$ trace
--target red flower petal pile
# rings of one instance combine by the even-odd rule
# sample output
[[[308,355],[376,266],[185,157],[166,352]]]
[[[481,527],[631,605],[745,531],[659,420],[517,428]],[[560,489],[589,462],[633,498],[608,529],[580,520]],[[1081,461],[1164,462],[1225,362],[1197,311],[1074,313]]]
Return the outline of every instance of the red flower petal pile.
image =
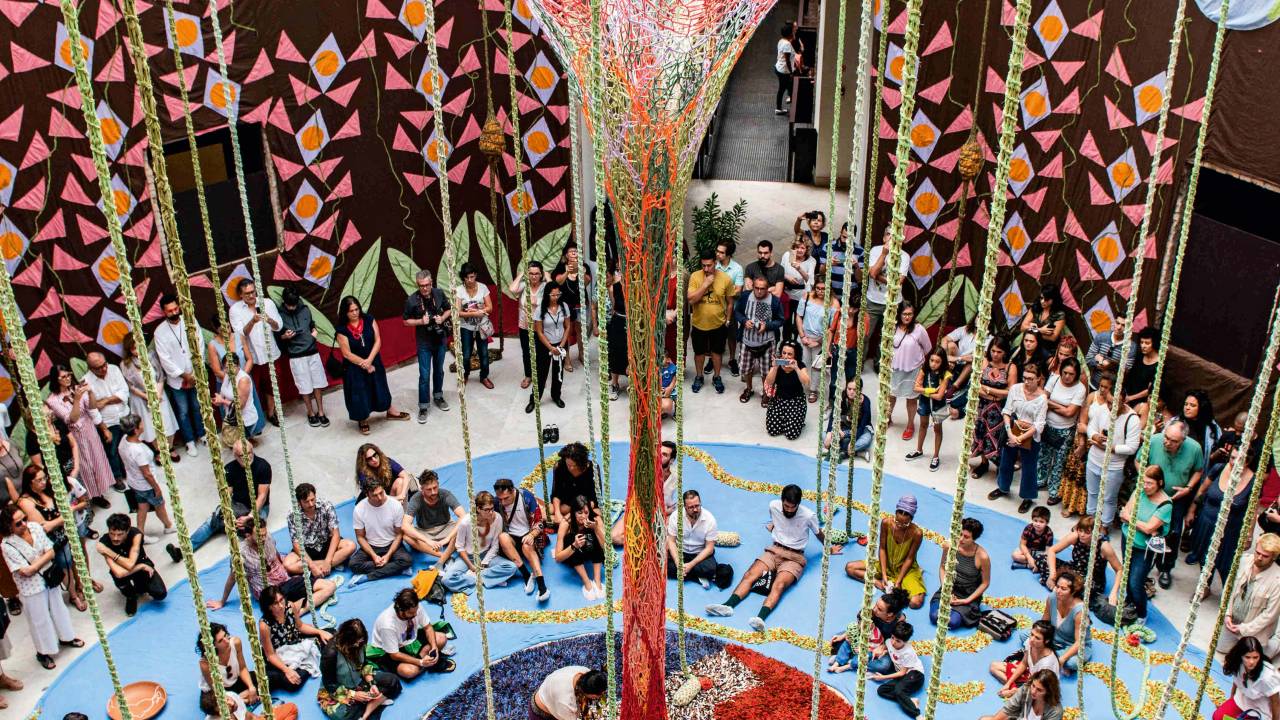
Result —
[[[755,674],[760,681],[760,685],[717,705],[715,711],[716,720],[794,720],[799,717],[807,717],[810,709],[813,678],[789,665],[738,645],[727,645],[725,650]],[[828,687],[822,686],[819,702],[819,720],[847,720],[853,710],[840,695]]]

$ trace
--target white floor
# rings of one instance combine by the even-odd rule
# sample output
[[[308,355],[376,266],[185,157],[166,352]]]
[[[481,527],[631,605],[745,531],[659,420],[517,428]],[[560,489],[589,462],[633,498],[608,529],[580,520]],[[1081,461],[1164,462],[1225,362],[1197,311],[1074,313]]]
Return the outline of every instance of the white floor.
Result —
[[[447,375],[449,412],[432,411],[426,426],[411,422],[375,422],[372,435],[365,439],[345,417],[340,391],[327,395],[327,410],[334,423],[329,429],[308,428],[302,406],[291,407],[284,426],[289,438],[295,482],[312,482],[323,496],[336,501],[354,496],[353,465],[356,447],[371,440],[414,470],[462,461],[460,407],[451,375]],[[523,412],[528,395],[518,387],[522,375],[517,341],[507,341],[505,358],[492,367],[493,391],[472,382],[466,389],[472,453],[477,455],[536,444],[533,416]],[[796,214],[816,208],[827,210],[826,190],[788,184],[710,181],[693,183],[690,203],[699,202],[714,190],[725,208],[742,196],[748,199],[749,222],[743,233],[737,258],[743,263],[754,259],[754,240],[772,238],[780,256]],[[763,411],[756,402],[744,407],[736,398],[742,383],[726,375],[727,393],[718,396],[709,385],[696,397],[686,392],[687,407],[697,406],[697,412],[686,413],[685,437],[688,442],[747,442],[784,447],[815,456],[818,438],[812,421],[797,442],[767,436],[763,428]],[[25,690],[3,694],[10,706],[4,717],[25,717],[61,669],[68,666],[76,651],[65,651],[57,657],[60,670],[44,671],[29,652],[26,619],[18,617],[8,632],[15,654],[4,663],[5,672],[25,682]],[[885,471],[947,492],[954,491],[960,424],[946,424],[941,470],[929,474],[926,462],[906,463],[902,458],[909,447],[900,438],[905,409],[899,408],[886,450]],[[212,512],[216,499],[206,450],[198,458],[185,457],[176,468],[189,524],[195,526]],[[580,366],[566,377],[565,410],[544,401],[543,421],[559,425],[562,441],[587,438],[583,383],[586,375]],[[257,453],[271,462],[276,471],[275,496],[269,528],[283,528],[289,510],[278,431],[270,426]],[[1160,592],[1154,603],[1176,626],[1185,623],[1194,576],[1189,566],[1178,564],[1173,589]],[[417,364],[411,363],[389,372],[390,385],[399,407],[412,412],[416,403]],[[104,566],[95,562],[93,574],[108,586],[98,599],[108,629],[124,620],[123,599],[110,584]],[[974,483],[967,501],[1013,514],[1016,506],[1007,500],[989,504],[985,495],[994,484],[988,478]],[[1191,637],[1194,645],[1205,647],[1218,600],[1215,593],[1205,607]],[[613,440],[627,438],[627,407],[625,395],[609,407]],[[158,544],[149,551],[170,584],[185,578],[181,566],[171,563]],[[201,568],[226,557],[225,538],[211,540],[197,555]],[[72,611],[77,630],[88,643],[96,640],[89,614]],[[1069,530],[1069,523],[1054,513],[1053,526],[1058,533]],[[114,647],[118,663],[129,663],[128,648]],[[868,394],[875,403],[875,377],[866,374]],[[844,197],[838,197],[837,216],[843,218]],[[103,698],[93,698],[86,701],[96,711]],[[118,498],[114,510],[123,510],[123,500]]]

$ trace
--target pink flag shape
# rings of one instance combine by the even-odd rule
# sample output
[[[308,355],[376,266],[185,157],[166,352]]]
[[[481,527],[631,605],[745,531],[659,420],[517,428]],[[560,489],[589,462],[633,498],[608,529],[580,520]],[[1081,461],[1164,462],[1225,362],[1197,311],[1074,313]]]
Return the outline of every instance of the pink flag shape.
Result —
[[[943,155],[933,158],[928,164],[933,167],[940,169],[947,173],[951,173],[959,159],[960,148],[957,149]]]
[[[1147,311],[1144,307],[1139,313],[1135,319],[1133,329],[1135,333],[1140,332],[1148,326],[1149,322],[1147,315]]]
[[[276,59],[293,62],[306,63],[307,61],[299,52],[286,34],[282,31],[275,55]]]
[[[83,216],[77,216],[77,225],[79,229],[81,240],[84,244],[91,244],[109,237],[108,232],[104,229],[99,227]]]
[[[1079,249],[1077,249],[1077,258],[1079,281],[1092,281],[1102,279],[1089,261]]]
[[[1068,209],[1067,217],[1064,226],[1064,233],[1084,240],[1088,240],[1088,236],[1086,235],[1073,210]]]
[[[125,235],[143,241],[150,239],[154,224],[151,214],[145,214],[128,229],[124,231]]]
[[[67,87],[48,93],[47,97],[64,104],[79,111],[81,105],[81,98],[76,85],[73,83]]]
[[[267,99],[254,109],[240,116],[240,120],[244,122],[262,124],[268,119],[270,109],[271,101]]]
[[[1027,48],[1024,55],[1023,67],[1024,71],[1043,63],[1045,58]]]
[[[14,74],[20,73],[49,66],[51,62],[40,57],[15,43],[10,46]]]
[[[12,0],[3,0],[0,4],[0,12],[16,27],[21,26],[30,13],[37,8],[37,3],[31,2],[19,2]],[[111,3],[103,3],[108,5]]]
[[[360,82],[360,78],[358,77],[338,88],[332,88],[324,94],[339,105],[343,107],[347,107],[352,97]]]
[[[86,264],[74,258],[70,255],[57,244],[52,245],[52,269],[56,271],[68,271],[79,270],[88,266]]]
[[[464,182],[466,173],[468,169],[471,157],[465,157],[460,162],[448,168],[448,175],[450,182],[460,184]]]
[[[1027,206],[1031,207],[1034,211],[1039,212],[1048,188],[1047,186],[1043,186],[1038,190],[1031,193],[1027,193],[1022,196],[1022,199]]]
[[[542,206],[542,209],[558,212],[563,212],[567,210],[566,195],[565,191],[561,189],[561,192],[553,199]]]
[[[882,115],[879,131],[879,137],[882,139],[886,139],[891,140],[896,138],[897,134],[895,129],[890,125],[886,119]]]
[[[1014,25],[1016,20],[1016,9],[1014,5],[1008,2],[1002,2],[1001,25],[1008,26]]]
[[[413,86],[388,62],[386,66],[387,70],[384,85],[384,90],[412,90]]]
[[[505,53],[499,49],[495,48],[494,51],[494,59],[492,65],[492,74],[498,74],[505,75],[509,73],[509,67],[506,61]]]
[[[973,222],[974,222],[981,227],[988,228],[989,224],[989,216],[986,203],[984,202],[978,206],[973,215]]]
[[[1157,259],[1156,238],[1154,234],[1147,237],[1144,247],[1144,259],[1148,259],[1153,260]]]
[[[934,228],[934,232],[939,236],[950,240],[954,240],[958,227],[958,218],[952,218],[952,219]]]
[[[345,227],[339,248],[339,252],[344,252],[362,239],[362,237],[353,223],[349,221]]]
[[[1127,301],[1130,297],[1132,288],[1132,278],[1127,278],[1122,280],[1110,281],[1109,284],[1113,290],[1117,292],[1121,297]]]
[[[568,170],[568,166],[562,166],[552,167],[542,166],[537,169],[537,172],[552,185],[558,184],[566,171]]]
[[[926,56],[952,47],[954,43],[953,37],[948,23],[945,21],[921,55]]]
[[[92,338],[71,326],[64,316],[61,323],[61,328],[59,338],[62,343],[85,343],[92,342]]]
[[[397,59],[401,59],[418,45],[415,39],[409,38],[404,38],[391,33],[384,33],[383,36],[391,48]]]
[[[96,173],[96,167],[92,158],[77,154],[70,154],[72,160],[80,169],[83,176],[91,181],[95,181],[97,176]]]
[[[270,112],[268,118],[268,123],[273,126],[293,136],[294,131],[284,104],[283,99],[277,99]]]
[[[343,159],[342,157],[333,157],[313,163],[313,168],[315,173],[322,181],[327,183],[328,179],[336,165],[340,163]]]
[[[471,88],[466,88],[462,93],[448,103],[442,106],[442,111],[455,115],[460,115],[465,111],[471,95]]]
[[[1153,132],[1145,130],[1142,131],[1143,138],[1149,153],[1154,153],[1157,135]],[[1162,153],[1178,143],[1177,138],[1165,136]]]
[[[1054,243],[1058,242],[1059,238],[1056,227],[1056,220],[1051,219],[1036,237],[1033,242],[1040,243]]]
[[[471,46],[458,66],[458,71],[462,73],[469,73],[479,70],[481,66],[474,46]]]
[[[886,87],[881,91],[885,106],[891,109],[895,109],[901,104],[901,95],[900,91],[894,88]]]
[[[0,81],[4,80],[10,74],[7,68],[0,62]]]
[[[179,122],[184,116],[184,106],[182,100],[178,97],[165,93],[162,97],[167,111],[172,121]]]
[[[957,254],[955,267],[958,268],[970,267],[972,263],[970,250],[970,246],[966,244],[960,250]]]
[[[1004,95],[1006,86],[1004,80],[994,69],[989,67],[987,70],[985,90],[988,93]]]
[[[1091,131],[1087,130],[1080,144],[1080,151],[1081,155],[1091,160],[1099,166],[1104,166],[1107,164],[1103,159],[1099,149],[1092,135]]]
[[[284,234],[284,242],[285,250],[288,251],[294,247],[306,237],[306,233],[288,230],[286,230]]]
[[[972,109],[966,106],[962,111],[951,123],[943,133],[948,134],[956,132],[967,131],[972,127],[973,119]]]
[[[40,256],[36,255],[31,263],[24,269],[12,278],[13,284],[39,288],[44,287],[43,282],[43,273],[44,263]]]
[[[547,109],[560,123],[564,123],[567,121],[569,113],[569,109],[567,105],[559,104],[547,105]]]
[[[351,114],[351,116],[331,138],[331,140],[338,140],[353,137],[358,137],[361,133],[361,129],[359,115],[359,109]]]
[[[1117,130],[1133,126],[1133,121],[1125,115],[1109,97],[1104,96],[1104,103],[1106,108],[1108,123],[1111,130]]]
[[[56,238],[62,238],[66,235],[64,218],[62,209],[58,208],[54,213],[50,220],[45,223],[33,239],[36,242],[44,241]]]
[[[381,0],[369,0],[366,9],[366,18],[373,19],[383,19],[392,20],[396,19],[396,15],[386,8],[383,4]]]
[[[19,199],[13,202],[12,207],[25,210],[38,211],[44,206],[46,191],[46,182],[45,177],[41,175],[36,185]]]
[[[885,31],[890,34],[904,34],[907,26],[907,14],[904,9],[888,26]]]
[[[118,47],[116,51],[94,79],[98,82],[123,82],[125,78],[123,53],[122,49]],[[103,3],[102,6],[110,6],[110,3]]]
[[[353,191],[350,171],[337,182],[327,197],[326,201],[332,201],[339,198],[350,197],[353,193]]]
[[[451,37],[453,26],[453,18],[451,17],[436,30],[436,45],[440,48],[448,48],[451,42]]]
[[[1060,152],[1042,168],[1037,173],[1043,177],[1063,179],[1063,157]]]
[[[1074,86],[1071,91],[1054,109],[1054,113],[1063,115],[1070,114],[1079,114],[1080,110],[1079,90]]]
[[[1119,46],[1115,46],[1104,70],[1109,74],[1126,85],[1132,85],[1127,68],[1120,53]]]
[[[277,257],[273,270],[273,279],[278,281],[289,282],[297,281],[301,279],[297,273],[291,269],[283,257]],[[369,6],[377,4],[376,0],[370,0]]]
[[[307,105],[321,94],[319,90],[311,87],[296,77],[289,75],[288,78],[294,94],[296,103],[299,106]]]
[[[272,74],[273,70],[269,57],[265,49],[262,49],[248,74],[244,79],[244,83],[247,84],[257,81]]]
[[[17,141],[19,137],[22,126],[22,120],[24,112],[24,108],[20,106],[6,119],[0,123],[0,140]]]
[[[83,134],[55,107],[51,107],[50,111],[49,136],[54,137],[82,138]]]
[[[464,130],[456,142],[456,146],[461,146],[470,142],[475,139],[479,138],[481,134],[481,130],[474,116],[469,116]]]
[[[1052,145],[1057,142],[1061,134],[1061,129],[1049,130],[1035,131],[1031,133],[1034,138],[1044,152],[1047,152]]]
[[[1004,249],[999,249],[998,266],[1005,267],[1014,265],[1012,259]]]
[[[356,60],[372,58],[376,53],[376,44],[373,30],[370,30],[357,47],[347,58],[348,62]],[[371,0],[370,5],[375,4],[375,0]]]
[[[888,176],[882,180],[881,188],[877,199],[883,202],[894,202],[894,197],[893,188]]]
[[[1090,202],[1094,205],[1110,205],[1113,201],[1109,192],[1103,188],[1093,174],[1087,173],[1090,189]]]
[[[236,37],[234,29],[225,36],[223,40],[223,54],[229,66],[234,57]],[[205,61],[213,64],[217,62],[217,49],[215,44],[213,49],[208,52],[205,57]]]
[[[194,82],[199,69],[199,65],[194,64],[185,66],[181,75],[182,82],[185,82],[185,87],[189,89],[193,87]],[[179,87],[179,74],[176,70],[163,76],[162,75],[161,80],[175,87]]]
[[[1054,69],[1061,81],[1064,85],[1069,85],[1071,80],[1079,71],[1085,65],[1085,61],[1072,61],[1063,60],[1059,61],[1054,61],[1051,63]]]
[[[1155,179],[1157,184],[1171,184],[1173,176],[1173,157],[1165,159],[1157,172]]]
[[[160,240],[156,239],[150,243],[147,249],[134,263],[135,267],[158,267],[162,265],[162,250]]]
[[[1077,313],[1081,312],[1080,307],[1065,278],[1061,284],[1061,294],[1064,305]]]
[[[1203,115],[1204,97],[1201,98],[1185,105],[1171,110],[1172,113],[1192,122],[1200,122]]]
[[[945,96],[951,81],[951,77],[949,76],[927,88],[918,92],[918,96],[922,97],[933,103],[940,103]]]
[[[1096,41],[1099,37],[1102,20],[1103,11],[1099,10],[1096,14],[1072,28],[1072,32],[1082,36]]]
[[[1123,205],[1121,208],[1124,215],[1135,225],[1139,225],[1141,222],[1144,208],[1142,204],[1132,204],[1130,205]]]
[[[405,180],[413,189],[416,194],[422,194],[428,186],[434,182],[436,178],[433,176],[427,176],[419,174],[405,172],[404,175]]]
[[[1033,278],[1039,279],[1045,260],[1045,255],[1040,255],[1033,259],[1023,264],[1018,268]]]
[[[397,124],[392,147],[393,149],[403,151],[415,153],[420,152],[418,148],[410,141],[402,126]]]
[[[84,316],[93,309],[101,302],[101,298],[97,296],[75,295],[68,294],[63,296],[64,303],[79,315]]]
[[[277,154],[273,154],[272,158],[281,181],[287,182],[296,174],[303,169],[301,165],[288,160]]]
[[[410,111],[403,111],[401,114],[402,118],[408,121],[419,130],[422,130],[432,117],[432,110],[412,110]]]
[[[65,183],[62,191],[59,197],[63,200],[91,206],[95,205],[94,201],[90,199],[73,175],[67,173]]]
[[[333,238],[338,213],[335,211],[328,216],[328,218],[312,229],[309,234],[318,238],[329,240]]]
[[[212,283],[207,275],[200,274],[192,277],[190,280],[190,286],[193,287],[205,289],[212,289]]]

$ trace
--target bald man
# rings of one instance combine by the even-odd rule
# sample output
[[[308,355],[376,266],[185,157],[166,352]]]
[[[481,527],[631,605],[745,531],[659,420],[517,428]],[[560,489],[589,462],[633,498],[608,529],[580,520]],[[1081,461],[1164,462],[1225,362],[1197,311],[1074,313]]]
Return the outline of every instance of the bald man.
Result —
[[[129,401],[130,395],[128,384],[118,366],[109,364],[101,352],[90,352],[87,357],[88,370],[83,379],[90,389],[92,416],[101,433],[115,481],[114,489],[123,493],[125,473],[119,454],[119,445],[124,436],[119,422],[130,413]],[[109,507],[109,502],[100,498],[99,507]]]
[[[1166,542],[1171,551],[1164,554],[1158,562],[1159,573],[1158,584],[1167,590],[1172,584],[1172,572],[1177,558],[1184,526],[1202,476],[1204,458],[1200,444],[1194,439],[1186,438],[1187,426],[1181,420],[1167,424],[1164,431],[1151,437],[1148,463],[1160,466],[1164,474],[1166,492],[1170,495],[1173,505]]]

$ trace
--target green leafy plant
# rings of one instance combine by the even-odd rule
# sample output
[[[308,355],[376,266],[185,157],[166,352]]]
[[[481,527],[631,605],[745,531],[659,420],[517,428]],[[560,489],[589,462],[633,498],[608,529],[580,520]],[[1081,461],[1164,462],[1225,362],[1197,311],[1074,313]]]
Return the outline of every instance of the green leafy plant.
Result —
[[[703,252],[709,250],[714,251],[716,243],[727,241],[737,242],[746,218],[747,201],[743,198],[727,210],[721,208],[717,194],[713,192],[702,205],[693,209],[694,241],[692,251],[686,261],[686,269],[693,272],[699,265],[699,258]]]

